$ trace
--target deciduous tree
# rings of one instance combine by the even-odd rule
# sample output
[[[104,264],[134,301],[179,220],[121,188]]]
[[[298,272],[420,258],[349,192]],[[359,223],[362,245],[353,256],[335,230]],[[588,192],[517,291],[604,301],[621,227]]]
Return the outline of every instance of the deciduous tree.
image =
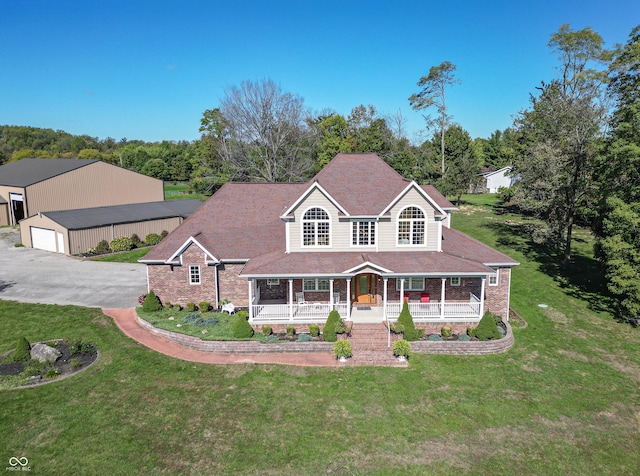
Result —
[[[435,107],[439,116],[437,120],[433,120],[428,116],[424,116],[429,128],[434,122],[438,122],[441,139],[441,174],[444,179],[446,170],[445,165],[445,131],[451,117],[448,113],[445,94],[446,88],[460,82],[455,76],[455,72],[457,67],[448,61],[445,61],[439,65],[431,67],[427,76],[421,77],[417,84],[422,89],[418,92],[410,96],[409,100],[411,107],[415,110],[424,110]]]
[[[563,25],[551,38],[549,45],[560,57],[560,76],[549,83],[542,83],[540,96],[531,98],[531,109],[522,112],[516,123],[525,141],[524,155],[517,161],[515,170],[521,178],[516,187],[515,201],[522,208],[546,220],[549,232],[547,236],[551,244],[562,249],[564,263],[570,262],[572,232],[574,221],[579,208],[590,200],[593,189],[592,175],[597,141],[601,136],[607,109],[603,105],[602,86],[605,78],[603,72],[589,67],[605,60],[602,37],[589,28],[573,32],[568,25]]]

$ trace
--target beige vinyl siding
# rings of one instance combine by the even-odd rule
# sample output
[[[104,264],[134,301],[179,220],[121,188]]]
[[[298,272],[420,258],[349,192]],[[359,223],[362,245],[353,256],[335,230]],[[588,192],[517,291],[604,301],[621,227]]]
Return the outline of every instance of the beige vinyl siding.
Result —
[[[379,238],[379,251],[411,251],[420,250],[437,251],[440,237],[440,225],[435,220],[435,211],[432,205],[415,189],[411,188],[407,192],[390,210],[387,217],[380,221],[378,236]],[[416,206],[423,210],[425,214],[425,246],[397,246],[397,235],[398,231],[397,226],[399,213],[407,206]]]
[[[51,178],[27,187],[26,192],[28,203],[27,216],[31,216],[43,211],[53,211],[147,202],[160,201],[164,199],[163,181],[159,180],[109,164],[102,162],[96,162],[88,165]]]
[[[76,254],[85,253],[90,248],[95,248],[98,243],[103,239],[109,242],[118,237],[131,237],[135,232],[142,241],[149,233],[161,234],[164,229],[170,232],[178,226],[183,220],[179,217],[166,219],[145,221],[133,223],[112,225],[94,228],[79,230],[71,230],[68,232],[69,236],[69,249],[71,254]]]
[[[295,217],[294,221],[290,225],[290,252],[311,251],[315,252],[330,251],[349,251],[350,222],[339,220],[339,210],[320,190],[315,189],[303,200],[293,212]],[[330,246],[326,247],[301,247],[302,233],[302,217],[307,210],[313,207],[320,207],[326,210],[330,216]]]

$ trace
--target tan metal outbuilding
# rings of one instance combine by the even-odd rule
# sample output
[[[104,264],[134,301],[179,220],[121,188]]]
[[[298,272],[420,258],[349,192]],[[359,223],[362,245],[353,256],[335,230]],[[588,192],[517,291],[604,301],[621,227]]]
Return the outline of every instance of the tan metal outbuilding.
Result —
[[[161,234],[164,230],[171,232],[203,203],[197,200],[179,200],[112,206],[60,211],[42,212],[20,221],[21,243],[26,246],[71,255],[85,253],[88,249],[93,248],[102,240],[109,242],[118,237],[130,237],[135,233],[142,241],[150,233]]]
[[[15,225],[22,219],[34,216],[41,212],[56,210],[63,210],[162,201],[164,197],[163,181],[97,160],[65,159],[37,159],[28,158],[0,166],[0,226]]]

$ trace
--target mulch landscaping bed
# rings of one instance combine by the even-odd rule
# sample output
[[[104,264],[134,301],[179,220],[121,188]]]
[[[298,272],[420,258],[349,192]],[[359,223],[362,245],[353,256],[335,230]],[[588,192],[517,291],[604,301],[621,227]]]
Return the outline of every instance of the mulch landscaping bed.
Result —
[[[68,340],[56,339],[57,340],[47,341],[42,343],[55,343],[54,348],[62,354],[52,366],[47,364],[41,365],[43,367],[39,374],[33,375],[25,375],[24,381],[20,385],[33,385],[46,382],[58,380],[81,371],[88,367],[97,360],[99,353],[95,346],[91,346],[92,351],[72,354],[72,342]],[[6,354],[0,357],[0,380],[5,376],[18,376],[28,369],[30,361],[12,362],[11,359],[12,350]],[[58,374],[54,376],[47,376],[47,373],[53,368]]]

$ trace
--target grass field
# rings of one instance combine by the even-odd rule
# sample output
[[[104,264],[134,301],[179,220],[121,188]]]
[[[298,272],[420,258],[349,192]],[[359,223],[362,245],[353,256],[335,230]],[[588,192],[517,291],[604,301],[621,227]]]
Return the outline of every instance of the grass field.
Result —
[[[122,335],[111,320],[95,309],[0,302],[0,352],[9,351],[22,334],[32,341],[64,337],[94,341],[102,353],[96,365],[75,377],[36,388],[0,391],[0,459],[27,457],[33,474],[181,474],[352,475],[636,475],[640,469],[640,330],[617,322],[606,312],[607,304],[597,266],[591,255],[591,238],[584,229],[576,233],[574,267],[562,268],[553,254],[531,242],[530,231],[535,222],[507,213],[490,197],[466,197],[452,225],[503,251],[522,263],[513,272],[512,305],[529,325],[514,329],[516,344],[507,354],[486,356],[411,356],[409,368],[307,368],[270,365],[213,366],[175,360],[149,350]]]
[[[189,184],[181,182],[164,182],[164,192],[165,200],[193,199],[197,199],[203,201],[205,201],[208,197],[202,194],[198,193],[188,193]]]

